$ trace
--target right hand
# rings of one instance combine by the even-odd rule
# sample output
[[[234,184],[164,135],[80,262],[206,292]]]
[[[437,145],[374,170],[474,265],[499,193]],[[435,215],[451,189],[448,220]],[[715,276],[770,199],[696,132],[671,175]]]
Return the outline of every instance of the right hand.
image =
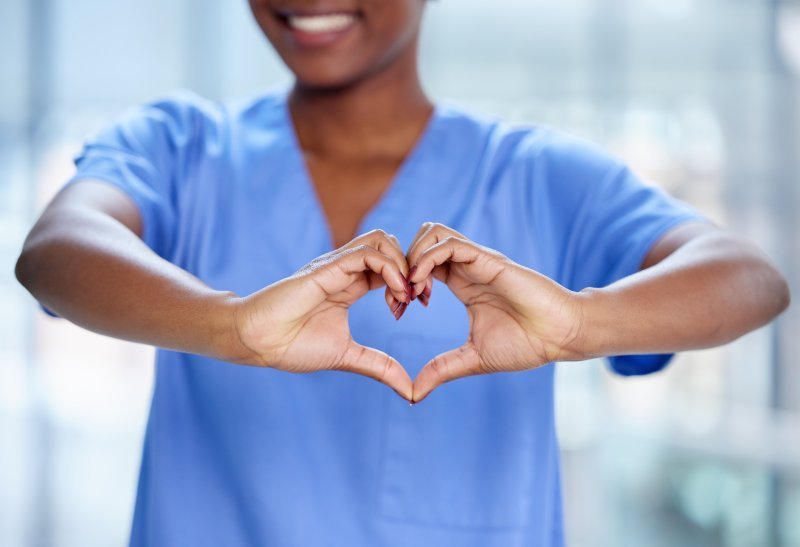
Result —
[[[403,367],[386,353],[359,344],[352,339],[348,322],[348,308],[370,290],[386,286],[386,303],[397,319],[411,300],[411,289],[407,282],[408,268],[404,254],[396,238],[380,230],[374,230],[358,237],[338,249],[314,259],[292,275],[238,301],[234,313],[237,335],[249,355],[240,362],[300,373],[328,370],[340,370],[358,373],[383,382],[409,401],[412,397],[412,381]]]

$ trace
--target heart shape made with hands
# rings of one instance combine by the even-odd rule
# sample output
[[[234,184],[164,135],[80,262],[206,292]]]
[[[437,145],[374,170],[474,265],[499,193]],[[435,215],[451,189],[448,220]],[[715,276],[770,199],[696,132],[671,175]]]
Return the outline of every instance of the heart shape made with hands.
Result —
[[[443,383],[470,375],[531,369],[555,360],[582,358],[575,342],[580,330],[581,305],[579,296],[537,272],[516,263],[499,252],[475,243],[446,225],[430,222],[423,224],[406,252],[402,250],[396,237],[378,229],[362,235],[338,249],[314,259],[292,275],[240,300],[233,313],[240,355],[234,361],[301,373],[322,370],[341,370],[361,374],[382,382],[413,404],[422,400]],[[441,281],[465,306],[469,320],[469,335],[465,344],[436,356],[425,364],[413,382],[402,364],[387,354],[353,341],[348,324],[348,308],[371,290],[386,286],[386,303],[397,320],[415,299],[427,307],[434,279]]]
[[[396,292],[387,284],[385,301],[398,321],[412,301],[417,300],[427,307],[431,296],[434,277],[445,284],[466,307],[470,326],[468,339],[463,345],[436,356],[426,363],[413,381],[411,404],[421,401],[442,383],[471,375],[532,369],[557,359],[578,358],[577,354],[569,350],[578,332],[580,312],[576,295],[541,274],[515,263],[499,252],[471,241],[462,234],[442,224],[424,223],[405,255],[408,273],[404,280],[407,287],[405,300],[396,299]]]

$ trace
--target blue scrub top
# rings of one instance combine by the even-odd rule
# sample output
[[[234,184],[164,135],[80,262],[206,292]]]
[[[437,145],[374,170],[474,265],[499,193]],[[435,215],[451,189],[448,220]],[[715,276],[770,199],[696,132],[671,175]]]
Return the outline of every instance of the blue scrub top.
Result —
[[[356,374],[331,371],[303,374],[236,365],[174,351],[158,350],[156,379],[144,447],[131,540],[131,546],[326,546],[469,547],[560,546],[563,542],[558,449],[554,425],[553,364],[529,371],[472,377],[445,384],[414,408],[384,385]],[[141,210],[144,240],[154,251],[214,287],[246,295],[286,277],[317,256],[332,250],[332,237],[299,148],[287,106],[287,88],[277,88],[245,101],[216,103],[182,91],[132,109],[90,138],[76,160],[77,174],[67,184],[87,178],[105,181],[126,191]],[[640,181],[621,161],[587,142],[543,126],[511,124],[473,112],[453,102],[438,102],[427,128],[382,197],[361,222],[359,234],[378,227],[396,235],[405,250],[424,221],[441,222],[574,290],[603,286],[635,272],[656,239],[678,223],[699,218],[697,211]],[[371,292],[351,308],[350,323],[354,340],[387,352],[405,365],[412,379],[432,356],[465,342],[469,324],[463,305],[437,280],[428,309],[414,303],[398,323],[386,308],[382,290]],[[669,355],[611,358],[611,366],[621,374],[645,374],[664,367]]]

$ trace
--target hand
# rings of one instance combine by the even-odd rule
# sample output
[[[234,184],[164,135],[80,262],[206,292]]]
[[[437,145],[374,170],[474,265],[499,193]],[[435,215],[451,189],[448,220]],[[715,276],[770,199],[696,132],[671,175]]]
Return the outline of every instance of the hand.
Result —
[[[358,373],[383,382],[409,401],[412,396],[412,382],[404,368],[386,353],[356,343],[351,336],[348,323],[348,308],[369,291],[387,285],[386,301],[397,319],[411,299],[411,290],[406,280],[408,270],[406,259],[396,238],[379,229],[358,237],[342,247],[315,259],[287,278],[273,284],[241,300],[234,314],[239,339],[249,354],[243,361],[297,373],[325,370],[340,370]]]
[[[555,360],[576,360],[582,357],[573,347],[581,327],[581,309],[577,295],[537,272],[517,264],[499,252],[474,243],[458,232],[440,224],[425,222],[409,248],[406,259],[411,267],[408,278],[413,290],[412,297],[429,297],[433,277],[444,283],[467,308],[470,327],[468,339],[462,346],[436,356],[423,367],[413,383],[413,402],[419,402],[442,383],[470,375],[531,369]]]

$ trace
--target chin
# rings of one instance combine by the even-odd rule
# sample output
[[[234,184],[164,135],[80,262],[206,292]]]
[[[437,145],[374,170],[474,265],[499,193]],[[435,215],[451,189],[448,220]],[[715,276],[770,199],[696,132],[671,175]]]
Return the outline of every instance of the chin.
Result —
[[[340,66],[313,64],[308,65],[298,66],[287,65],[290,70],[294,74],[295,80],[297,85],[303,88],[324,91],[336,91],[345,89],[356,84],[366,76],[362,71],[351,69],[345,70]]]

